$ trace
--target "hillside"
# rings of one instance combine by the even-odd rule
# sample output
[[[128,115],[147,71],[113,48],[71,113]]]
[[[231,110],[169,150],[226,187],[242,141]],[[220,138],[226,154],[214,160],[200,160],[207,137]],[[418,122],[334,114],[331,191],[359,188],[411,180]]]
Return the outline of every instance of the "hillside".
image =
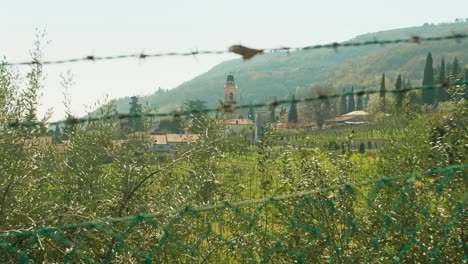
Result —
[[[387,87],[392,87],[397,75],[401,73],[412,81],[414,85],[419,85],[422,77],[424,63],[427,53],[432,52],[436,69],[443,56],[447,62],[451,62],[456,55],[464,66],[468,61],[468,46],[465,42],[447,41],[425,42],[419,44],[401,44],[381,46],[376,45],[348,48],[342,48],[336,51],[329,49],[306,51],[296,51],[289,54],[282,52],[264,54],[248,61],[237,59],[224,62],[217,65],[207,72],[168,91],[160,91],[150,96],[141,97],[141,102],[147,102],[153,107],[165,111],[178,107],[187,99],[198,99],[208,102],[208,106],[214,106],[223,96],[223,88],[226,73],[233,72],[235,76],[238,89],[238,99],[240,103],[259,102],[288,96],[292,92],[303,94],[307,93],[307,88],[315,84],[324,83],[332,84],[339,88],[354,87],[374,87],[379,85],[382,73],[386,71],[387,81]],[[431,25],[383,31],[358,36],[348,41],[357,42],[372,40],[384,40],[409,37],[415,35],[426,37],[449,35],[455,32],[460,33],[468,33],[468,22]],[[117,108],[119,112],[128,112],[129,97],[117,99]]]

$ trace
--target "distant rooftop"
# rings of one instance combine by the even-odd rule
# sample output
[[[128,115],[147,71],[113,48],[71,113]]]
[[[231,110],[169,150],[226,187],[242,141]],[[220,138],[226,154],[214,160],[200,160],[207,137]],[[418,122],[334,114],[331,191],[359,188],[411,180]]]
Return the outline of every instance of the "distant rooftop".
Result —
[[[166,134],[166,137],[167,143],[189,143],[194,142],[200,139],[200,136],[196,134]]]
[[[254,124],[252,120],[248,119],[227,119],[223,121],[225,124],[234,125],[252,125]]]
[[[355,110],[357,111],[353,111],[345,114],[342,116],[368,116],[369,114],[368,112],[360,110]]]

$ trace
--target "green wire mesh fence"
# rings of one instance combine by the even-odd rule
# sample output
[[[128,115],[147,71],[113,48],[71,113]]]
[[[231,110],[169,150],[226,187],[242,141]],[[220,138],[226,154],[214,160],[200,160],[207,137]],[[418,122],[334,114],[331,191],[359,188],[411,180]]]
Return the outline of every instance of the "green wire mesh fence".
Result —
[[[428,172],[381,178],[281,196],[240,202],[224,202],[218,205],[202,207],[186,207],[181,210],[170,211],[153,215],[141,215],[53,227],[45,227],[33,230],[17,231],[0,234],[0,263],[165,263],[292,263],[465,263],[468,257],[468,232],[466,205],[467,165],[432,170]]]

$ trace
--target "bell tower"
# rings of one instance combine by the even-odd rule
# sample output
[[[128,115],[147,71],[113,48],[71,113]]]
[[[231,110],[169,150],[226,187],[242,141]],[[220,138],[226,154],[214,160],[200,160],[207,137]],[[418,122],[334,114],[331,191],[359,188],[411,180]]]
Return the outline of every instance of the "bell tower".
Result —
[[[224,102],[227,109],[232,111],[226,111],[225,115],[225,119],[235,119],[237,118],[235,109],[236,105],[236,94],[237,88],[235,83],[234,76],[230,73],[227,77],[224,87]]]

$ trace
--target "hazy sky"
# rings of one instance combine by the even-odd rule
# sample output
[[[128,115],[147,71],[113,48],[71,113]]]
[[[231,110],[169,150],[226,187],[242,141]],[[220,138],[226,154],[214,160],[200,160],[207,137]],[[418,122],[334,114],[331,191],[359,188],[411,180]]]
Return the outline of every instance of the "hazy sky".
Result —
[[[32,47],[36,28],[45,29],[49,43],[44,50],[46,60],[86,56],[91,55],[101,56],[144,52],[148,53],[173,51],[188,52],[195,50],[225,50],[231,45],[240,43],[251,47],[266,48],[285,46],[300,46],[346,40],[360,34],[389,29],[421,25],[426,22],[434,23],[455,21],[453,19],[467,17],[468,1],[462,0],[427,1],[413,0],[394,0],[390,1],[370,0],[319,1],[305,0],[301,1],[247,0],[228,1],[216,0],[126,1],[82,0],[78,1],[50,0],[0,0],[0,54],[10,62],[30,60],[29,51]],[[196,57],[177,57],[155,58],[142,61],[131,59],[106,62],[86,62],[45,66],[47,78],[41,101],[40,113],[44,113],[44,109],[52,107],[54,111],[53,120],[62,118],[64,114],[63,99],[59,75],[69,70],[74,74],[75,85],[71,88],[72,108],[75,115],[84,115],[86,105],[90,106],[107,95],[111,98],[135,95],[151,94],[159,87],[170,89],[208,70],[219,62],[237,57],[233,55],[201,55]],[[21,71],[27,70],[27,66],[17,67]],[[220,88],[224,81],[223,76],[220,80]]]

